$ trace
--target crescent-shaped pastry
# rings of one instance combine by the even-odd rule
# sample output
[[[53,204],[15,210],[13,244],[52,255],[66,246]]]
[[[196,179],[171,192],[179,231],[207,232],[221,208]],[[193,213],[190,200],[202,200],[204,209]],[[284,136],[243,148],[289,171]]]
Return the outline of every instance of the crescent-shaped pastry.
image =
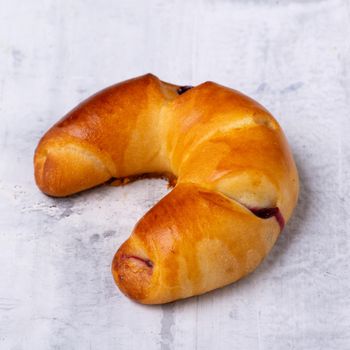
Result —
[[[163,82],[149,74],[108,87],[80,104],[47,132],[36,149],[34,162],[36,183],[42,191],[51,196],[66,196],[101,184],[113,178],[132,178],[141,174],[161,174],[177,180],[174,189],[154,206],[137,224],[131,235],[116,253],[112,266],[113,276],[118,286],[127,296],[141,303],[157,304],[201,294],[236,281],[255,269],[269,252],[296,205],[299,187],[297,170],[285,137],[278,123],[264,107],[239,92],[209,81],[193,88],[174,85]]]

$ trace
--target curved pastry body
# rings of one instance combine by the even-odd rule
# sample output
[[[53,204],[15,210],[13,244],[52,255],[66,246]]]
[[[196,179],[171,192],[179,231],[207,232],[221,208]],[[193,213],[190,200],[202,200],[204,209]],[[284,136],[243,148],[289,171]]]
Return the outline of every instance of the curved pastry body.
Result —
[[[289,219],[296,204],[298,193],[298,176],[294,161],[281,128],[269,112],[256,102],[238,92],[211,82],[205,83],[191,89],[162,82],[152,75],[146,75],[110,87],[86,100],[55,125],[44,135],[37,148],[34,161],[36,182],[42,191],[53,196],[66,196],[100,184],[112,178],[124,178],[146,173],[171,174],[178,179],[174,189],[148,212],[138,223],[129,239],[119,248],[112,265],[113,276],[120,289],[127,295],[137,301],[150,304],[162,303],[204,293],[233,282],[255,269],[272,247],[285,223]]]

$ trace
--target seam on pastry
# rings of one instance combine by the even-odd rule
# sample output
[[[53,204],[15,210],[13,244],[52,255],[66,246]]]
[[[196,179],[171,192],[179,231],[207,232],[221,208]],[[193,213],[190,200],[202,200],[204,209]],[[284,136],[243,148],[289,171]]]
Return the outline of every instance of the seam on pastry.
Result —
[[[225,197],[239,204],[243,207],[248,210],[257,217],[264,220],[269,219],[273,217],[275,217],[276,220],[280,227],[281,231],[283,230],[285,223],[285,221],[283,215],[280,210],[278,206],[262,208],[252,208],[247,206],[236,199],[230,197],[221,192],[217,191]]]
[[[152,269],[154,265],[154,263],[149,259],[145,259],[135,255],[129,255],[123,254],[121,258],[122,260],[127,259],[134,259],[139,261],[146,265],[148,267]]]
[[[207,133],[194,143],[191,144],[187,150],[187,155],[184,156],[179,166],[178,172],[180,172],[181,166],[191,155],[200,145],[214,137],[231,132],[233,130],[238,130],[244,128],[252,128],[262,126],[254,120],[253,115],[246,117],[243,119],[228,122],[227,124],[212,131]],[[178,145],[178,140],[175,145],[172,149],[169,155],[171,160],[173,159],[173,156]],[[173,169],[173,164],[172,167]]]
[[[167,152],[167,141],[168,137],[169,127],[166,126],[168,123],[165,122],[169,119],[169,116],[167,116],[166,109],[169,105],[169,101],[165,101],[159,110],[158,121],[158,126],[157,124],[159,138],[160,142],[160,147],[159,152],[161,157],[165,158],[167,163],[167,167],[169,171],[174,173],[173,168],[171,164],[171,160],[170,153]]]
[[[190,182],[182,182],[181,184],[193,185],[197,187],[198,187],[206,192],[211,192],[220,194],[223,197],[247,210],[255,216],[263,220],[269,219],[273,217],[275,217],[276,220],[280,227],[281,231],[284,228],[285,222],[283,215],[278,206],[274,207],[266,208],[251,208],[245,205],[236,199],[232,198],[225,194],[220,191],[211,190],[204,187],[196,183]]]
[[[98,156],[93,154],[90,150],[86,150],[83,148],[73,144],[68,144],[63,147],[58,149],[58,153],[64,150],[65,149],[71,150],[74,152],[80,153],[81,154],[89,160],[90,160],[97,166],[104,169],[108,172],[110,176],[112,176],[110,170],[103,160],[99,157]]]
[[[107,151],[105,151],[81,138],[72,135],[66,132],[62,132],[59,136],[64,138],[68,137],[69,139],[67,144],[67,140],[64,140],[62,144],[58,147],[52,146],[48,149],[54,148],[58,148],[60,150],[70,146],[80,151],[85,152],[85,155],[89,153],[89,157],[93,156],[97,158],[103,165],[112,178],[116,173],[116,168],[115,164],[113,160]],[[100,155],[95,155],[94,152],[102,154]],[[83,145],[86,146],[87,149],[84,148]],[[78,143],[83,143],[81,145]],[[78,144],[75,143],[76,141]],[[48,152],[48,150],[45,151]]]

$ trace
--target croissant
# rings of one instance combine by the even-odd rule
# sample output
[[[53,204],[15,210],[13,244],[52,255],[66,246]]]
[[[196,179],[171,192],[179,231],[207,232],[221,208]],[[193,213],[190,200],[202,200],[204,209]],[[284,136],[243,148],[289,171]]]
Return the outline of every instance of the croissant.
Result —
[[[116,283],[124,294],[137,301],[146,304],[159,304],[204,293],[236,281],[255,269],[272,248],[279,234],[290,217],[297,201],[299,187],[297,170],[285,137],[278,123],[264,107],[239,92],[209,81],[195,87],[179,86],[163,82],[153,75],[148,74],[112,86],[94,95],[76,107],[46,133],[38,144],[34,158],[35,177],[38,187],[49,196],[63,197],[102,184],[111,179],[134,179],[141,174],[162,175],[177,183],[172,191],[162,199],[140,219],[131,235],[117,251],[112,264],[112,272]]]

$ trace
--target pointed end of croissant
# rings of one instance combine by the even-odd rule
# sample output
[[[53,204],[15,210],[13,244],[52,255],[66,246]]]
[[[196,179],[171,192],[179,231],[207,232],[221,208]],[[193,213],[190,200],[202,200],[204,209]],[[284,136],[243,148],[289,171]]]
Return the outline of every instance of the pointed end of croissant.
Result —
[[[153,275],[154,263],[149,259],[142,257],[138,254],[129,252],[125,243],[118,251],[114,257],[112,265],[112,273],[115,281],[121,291],[130,298],[140,303],[147,304],[151,303],[147,299],[149,289]]]
[[[63,197],[95,186],[105,182],[111,177],[110,173],[102,160],[92,151],[80,145],[68,141],[64,142],[60,139],[39,143],[34,156],[34,166],[35,180],[37,185],[41,191],[48,195],[56,197]]]

